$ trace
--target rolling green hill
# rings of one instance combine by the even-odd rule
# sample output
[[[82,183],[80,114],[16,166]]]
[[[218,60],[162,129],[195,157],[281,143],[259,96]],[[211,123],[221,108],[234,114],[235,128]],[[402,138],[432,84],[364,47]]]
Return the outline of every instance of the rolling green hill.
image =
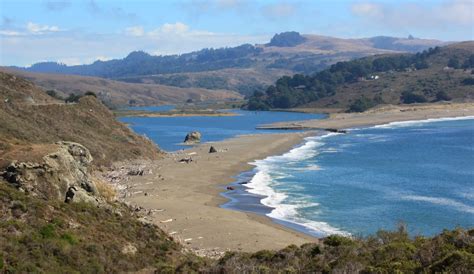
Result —
[[[472,70],[474,66],[474,42],[470,41],[442,47],[431,48],[416,54],[402,54],[380,55],[362,58],[351,61],[339,62],[327,69],[312,75],[297,74],[292,77],[285,76],[278,79],[275,84],[267,88],[264,92],[258,91],[250,98],[247,107],[251,109],[290,108],[298,107],[337,108],[352,111],[361,111],[379,104],[399,104],[420,103],[447,100],[469,101],[474,99]]]

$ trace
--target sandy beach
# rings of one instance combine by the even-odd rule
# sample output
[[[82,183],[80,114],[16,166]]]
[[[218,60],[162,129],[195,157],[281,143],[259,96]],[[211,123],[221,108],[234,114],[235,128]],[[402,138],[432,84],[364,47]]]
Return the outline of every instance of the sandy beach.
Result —
[[[234,182],[233,176],[252,168],[248,163],[256,159],[262,159],[268,156],[283,153],[300,143],[305,136],[317,134],[309,132],[305,133],[271,134],[242,136],[211,144],[219,151],[210,155],[209,150],[211,143],[202,144],[179,153],[168,154],[165,158],[147,165],[143,176],[132,176],[126,184],[131,187],[127,192],[132,196],[124,200],[153,212],[147,217],[178,241],[182,242],[188,248],[211,252],[220,252],[230,250],[257,251],[263,249],[280,249],[292,244],[300,245],[307,242],[317,241],[317,239],[276,224],[266,217],[220,208],[219,206],[227,200],[218,193],[225,191],[226,185]],[[179,163],[182,158],[193,158],[191,163]]]
[[[228,250],[253,251],[264,249],[280,249],[292,244],[300,245],[307,242],[317,241],[317,239],[274,223],[268,217],[219,208],[227,200],[218,194],[224,191],[226,186],[234,181],[233,176],[253,168],[248,163],[268,156],[281,154],[301,143],[304,137],[316,135],[316,130],[303,133],[269,134],[241,136],[219,142],[202,144],[178,153],[167,154],[164,159],[146,164],[144,176],[130,176],[126,184],[128,193],[125,201],[143,207],[148,213],[147,218],[189,248],[207,254],[221,253]],[[420,120],[431,118],[469,116],[474,115],[474,104],[442,104],[431,106],[391,106],[379,108],[366,113],[348,114],[333,114],[327,119],[272,125],[271,127],[291,127],[296,125],[311,128],[347,128],[389,123],[397,121]],[[191,158],[193,162],[187,163],[178,162],[184,158]],[[211,145],[217,149],[218,153],[208,153]]]
[[[419,105],[414,105],[394,106],[392,105],[379,107],[362,113],[331,113],[328,119],[277,123],[269,125],[263,125],[259,128],[272,129],[292,129],[296,128],[315,129],[325,129],[329,128],[338,129],[342,129],[354,127],[359,127],[384,124],[392,122],[401,121],[420,120],[433,118],[456,117],[470,116],[474,115],[474,103],[439,103],[441,104]]]

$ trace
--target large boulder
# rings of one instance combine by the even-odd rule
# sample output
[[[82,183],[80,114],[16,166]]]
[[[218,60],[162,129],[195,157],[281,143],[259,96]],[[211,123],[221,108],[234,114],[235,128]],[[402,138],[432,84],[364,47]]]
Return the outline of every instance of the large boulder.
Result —
[[[20,190],[32,195],[47,199],[58,199],[67,202],[90,202],[98,205],[101,201],[98,195],[97,189],[91,178],[88,168],[93,159],[89,151],[83,146],[77,143],[69,142],[58,142],[56,151],[46,155],[42,158],[42,162],[38,163],[26,162],[12,162],[3,174],[4,179]]]
[[[201,140],[201,133],[196,131],[195,131],[187,134],[185,138],[184,143],[189,144],[199,143]]]

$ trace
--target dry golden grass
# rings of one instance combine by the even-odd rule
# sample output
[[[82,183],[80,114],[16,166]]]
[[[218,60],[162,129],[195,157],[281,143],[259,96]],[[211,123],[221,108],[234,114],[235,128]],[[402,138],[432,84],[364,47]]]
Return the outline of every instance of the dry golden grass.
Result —
[[[108,183],[104,181],[97,178],[93,178],[93,181],[98,191],[100,196],[104,198],[107,202],[112,202],[116,201],[117,195],[117,193],[115,189]]]

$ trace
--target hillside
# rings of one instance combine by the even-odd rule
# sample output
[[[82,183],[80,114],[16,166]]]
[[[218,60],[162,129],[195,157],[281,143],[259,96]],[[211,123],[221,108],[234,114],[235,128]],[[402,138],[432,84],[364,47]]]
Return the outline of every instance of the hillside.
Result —
[[[42,73],[36,73],[2,67],[0,67],[0,71],[16,75],[29,80],[44,90],[54,90],[57,95],[65,98],[71,94],[81,95],[88,91],[96,93],[99,99],[109,106],[142,105],[181,104],[190,99],[197,102],[204,101],[226,101],[240,99],[241,95],[233,91],[225,90],[215,90],[200,88],[183,88],[154,84],[140,84],[128,83],[101,78],[84,76],[56,74]]]
[[[71,141],[83,144],[91,151],[95,165],[107,165],[114,161],[138,158],[154,158],[159,157],[159,151],[153,143],[143,137],[137,135],[124,125],[118,122],[110,111],[93,96],[86,96],[80,99],[77,104],[66,104],[51,97],[27,80],[6,73],[0,72],[0,123],[0,167],[4,166],[13,160],[31,160],[49,150],[51,145],[58,141]]]
[[[355,111],[361,111],[379,104],[405,104],[452,100],[461,102],[474,100],[472,69],[474,65],[474,42],[470,41],[430,49],[416,54],[402,54],[380,55],[358,59],[352,61],[340,62],[321,72],[308,76],[297,74],[292,77],[285,76],[279,79],[264,92],[257,92],[250,98],[248,108],[253,109],[286,108],[302,107],[315,108],[328,108]]]
[[[213,49],[207,49],[179,55],[154,56],[141,51],[131,52],[126,58],[107,61],[99,61],[86,65],[69,66],[52,62],[37,63],[27,68],[20,69],[32,72],[83,75],[100,77],[135,83],[149,83],[186,87],[217,89],[229,89],[247,95],[251,94],[255,90],[262,90],[270,83],[282,76],[297,73],[309,74],[323,69],[339,61],[345,61],[366,56],[377,54],[400,52],[415,52],[446,43],[440,41],[412,38],[377,37],[356,39],[345,39],[315,35],[301,35],[296,32],[285,32],[280,34],[276,34],[269,43],[257,45],[245,44],[237,47]],[[250,72],[253,77],[248,77]]]

